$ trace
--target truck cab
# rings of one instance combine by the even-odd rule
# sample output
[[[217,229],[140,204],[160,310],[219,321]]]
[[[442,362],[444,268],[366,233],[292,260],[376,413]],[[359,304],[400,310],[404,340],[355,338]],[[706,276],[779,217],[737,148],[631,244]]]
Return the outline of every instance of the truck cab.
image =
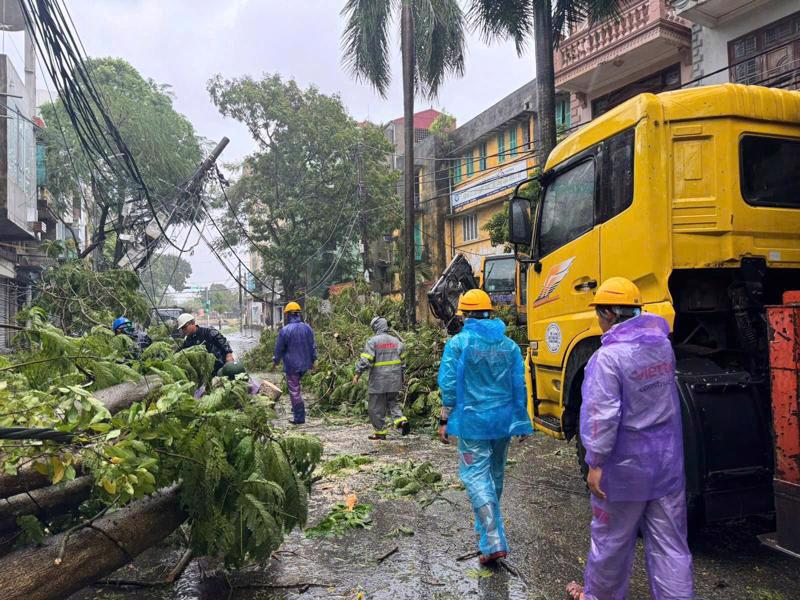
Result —
[[[637,96],[596,119],[560,143],[549,156],[542,178],[542,195],[531,216],[527,199],[513,198],[509,215],[512,242],[531,245],[532,255],[528,262],[529,411],[536,428],[554,437],[570,439],[577,436],[584,366],[600,344],[601,331],[590,303],[600,282],[619,275],[636,282],[642,293],[646,310],[663,316],[670,324],[678,365],[678,384],[683,412],[688,494],[707,521],[769,511],[772,460],[769,424],[769,385],[764,308],[800,281],[800,92],[728,84]]]
[[[507,306],[514,307],[518,322],[526,323],[526,299],[527,295],[526,282],[527,272],[526,265],[517,261],[514,254],[507,253],[505,254],[482,256],[478,279],[479,287],[488,293],[495,306]]]

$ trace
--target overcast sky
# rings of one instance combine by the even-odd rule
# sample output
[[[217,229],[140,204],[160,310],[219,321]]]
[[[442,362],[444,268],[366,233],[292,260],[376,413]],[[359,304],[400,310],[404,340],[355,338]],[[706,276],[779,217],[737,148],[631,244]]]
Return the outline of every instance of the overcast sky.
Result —
[[[255,148],[245,128],[237,122],[221,117],[210,101],[206,88],[207,79],[219,72],[226,77],[279,73],[305,87],[313,83],[325,94],[339,94],[352,117],[381,123],[402,115],[399,42],[392,44],[392,85],[385,100],[365,84],[356,83],[340,64],[340,38],[344,23],[339,13],[345,0],[70,0],[66,1],[88,55],[123,57],[144,75],[173,87],[176,109],[187,116],[199,134],[215,141],[226,135],[232,140],[222,157],[223,162],[238,161]],[[447,110],[462,124],[534,77],[533,50],[518,58],[511,42],[487,46],[476,33],[469,35],[465,77],[446,81],[437,100],[417,99],[417,110],[433,107]],[[193,267],[192,283],[232,282],[225,271],[201,244],[190,259]]]

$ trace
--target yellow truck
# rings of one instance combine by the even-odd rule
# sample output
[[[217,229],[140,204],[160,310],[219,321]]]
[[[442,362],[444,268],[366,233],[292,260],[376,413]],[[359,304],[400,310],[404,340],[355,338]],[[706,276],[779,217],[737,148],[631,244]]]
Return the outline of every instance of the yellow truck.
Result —
[[[688,498],[693,518],[712,521],[771,511],[773,462],[769,410],[769,374],[765,305],[780,304],[783,291],[797,288],[800,281],[800,92],[728,84],[637,96],[596,119],[560,143],[549,156],[541,178],[542,194],[532,213],[530,201],[514,196],[508,209],[511,242],[531,246],[531,257],[517,257],[522,271],[527,270],[527,305],[529,410],[537,430],[558,438],[573,439],[578,431],[584,365],[599,346],[601,333],[591,303],[597,286],[608,277],[623,276],[634,281],[642,291],[646,310],[661,315],[670,323],[678,370],[677,381],[683,414]],[[582,450],[578,436],[578,460],[582,464]]]

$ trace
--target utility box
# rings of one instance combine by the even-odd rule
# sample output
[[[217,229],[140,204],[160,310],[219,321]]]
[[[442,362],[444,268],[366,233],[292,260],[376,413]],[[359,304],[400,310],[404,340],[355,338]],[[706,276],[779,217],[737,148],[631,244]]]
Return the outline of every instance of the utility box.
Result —
[[[785,292],[783,305],[768,307],[767,312],[770,330],[769,350],[770,354],[772,405],[775,451],[775,472],[774,479],[776,522],[777,527],[773,545],[778,549],[800,557],[800,291]]]

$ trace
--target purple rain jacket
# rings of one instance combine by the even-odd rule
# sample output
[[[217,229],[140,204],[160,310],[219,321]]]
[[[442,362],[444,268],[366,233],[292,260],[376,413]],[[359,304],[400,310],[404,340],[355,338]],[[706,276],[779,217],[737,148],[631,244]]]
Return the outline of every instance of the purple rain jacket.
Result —
[[[586,368],[582,391],[583,400],[580,417],[580,436],[586,451],[586,461],[591,467],[603,467],[601,487],[610,501],[643,501],[659,498],[684,488],[684,464],[681,416],[675,381],[675,358],[668,336],[670,327],[662,317],[646,313],[614,326],[601,337],[602,345],[591,358]]]
[[[309,325],[303,322],[300,316],[290,314],[287,318],[287,324],[282,327],[279,333],[275,348],[273,360],[274,364],[283,363],[285,374],[305,373],[312,367],[317,358],[317,350],[313,331]]]

